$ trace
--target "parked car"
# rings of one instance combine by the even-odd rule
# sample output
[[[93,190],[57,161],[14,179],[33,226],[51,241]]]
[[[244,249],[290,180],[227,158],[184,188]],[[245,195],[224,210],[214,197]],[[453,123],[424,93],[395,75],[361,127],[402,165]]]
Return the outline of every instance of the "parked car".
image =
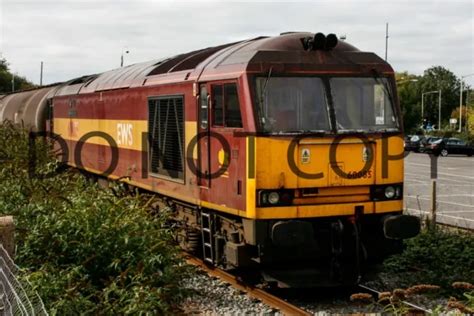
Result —
[[[409,139],[405,138],[404,147],[405,151],[410,151],[419,152],[420,146],[420,145],[425,138],[423,135],[409,135]]]
[[[431,146],[433,143],[442,139],[441,137],[434,137],[430,136],[430,137],[425,138],[420,141],[419,150],[419,152],[424,152],[431,153]]]
[[[470,145],[466,142],[460,139],[456,138],[444,138],[446,139],[441,139],[432,143],[429,151],[436,155],[440,155],[445,157],[451,154],[455,154],[471,156],[474,154],[474,146]]]

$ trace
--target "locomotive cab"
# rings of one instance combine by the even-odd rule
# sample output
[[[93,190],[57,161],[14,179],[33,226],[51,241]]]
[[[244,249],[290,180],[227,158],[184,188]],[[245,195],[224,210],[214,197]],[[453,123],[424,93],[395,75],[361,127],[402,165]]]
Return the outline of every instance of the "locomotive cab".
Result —
[[[357,52],[352,46],[342,43],[338,49],[307,49],[300,47],[295,35],[288,35],[287,42],[280,38],[280,45],[286,47],[284,52],[265,50],[258,52],[248,66],[247,81],[255,123],[255,132],[246,135],[247,163],[246,188],[247,198],[242,240],[226,242],[224,252],[227,264],[234,267],[250,266],[258,263],[266,280],[279,282],[281,286],[299,287],[317,284],[352,284],[359,279],[366,262],[375,262],[400,249],[402,239],[415,236],[420,230],[419,218],[402,214],[403,202],[403,129],[393,72],[390,66],[374,54]]]

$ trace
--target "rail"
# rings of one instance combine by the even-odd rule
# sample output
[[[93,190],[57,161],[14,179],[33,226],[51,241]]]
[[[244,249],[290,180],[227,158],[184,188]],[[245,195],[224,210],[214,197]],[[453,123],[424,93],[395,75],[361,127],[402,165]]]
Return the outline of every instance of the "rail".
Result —
[[[283,315],[301,315],[308,316],[312,314],[267,292],[261,289],[250,286],[245,284],[235,276],[220,269],[219,268],[211,267],[206,264],[200,259],[187,255],[186,260],[189,264],[194,265],[199,267],[211,276],[214,276],[230,284],[237,289],[246,292],[248,296],[258,299],[269,306],[280,311]]]

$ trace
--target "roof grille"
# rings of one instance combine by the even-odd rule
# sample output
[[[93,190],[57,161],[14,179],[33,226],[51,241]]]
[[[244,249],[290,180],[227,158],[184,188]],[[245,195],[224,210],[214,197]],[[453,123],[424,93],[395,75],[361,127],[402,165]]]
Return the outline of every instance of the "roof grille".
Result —
[[[194,51],[184,54],[179,55],[167,60],[162,63],[158,64],[148,75],[149,76],[167,73],[193,69],[203,61],[218,51],[233,45],[237,43],[231,43],[214,47],[210,47],[205,49]]]

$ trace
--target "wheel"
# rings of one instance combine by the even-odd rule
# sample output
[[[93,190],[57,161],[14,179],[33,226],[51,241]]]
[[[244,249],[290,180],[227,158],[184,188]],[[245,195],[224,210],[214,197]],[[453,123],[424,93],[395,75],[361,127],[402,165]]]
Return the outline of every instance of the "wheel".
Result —
[[[448,155],[448,150],[447,149],[443,149],[442,151],[441,149],[441,154],[443,157],[447,157]]]

